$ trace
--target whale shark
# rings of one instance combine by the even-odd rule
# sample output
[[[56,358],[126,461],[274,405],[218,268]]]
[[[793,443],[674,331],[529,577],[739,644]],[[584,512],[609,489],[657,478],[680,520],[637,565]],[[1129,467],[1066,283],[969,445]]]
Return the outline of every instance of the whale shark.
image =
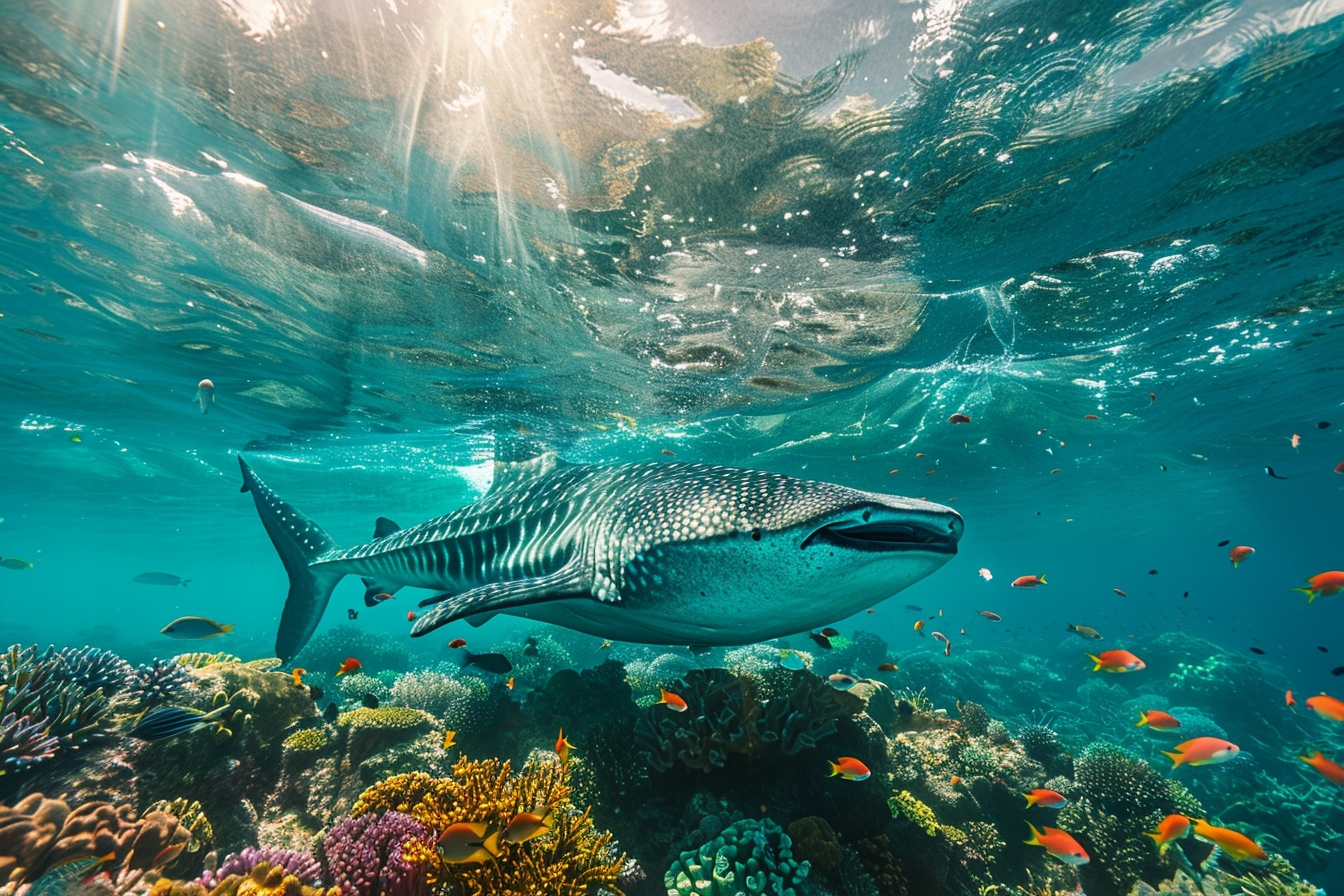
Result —
[[[288,574],[290,586],[277,635],[276,653],[284,662],[295,656],[317,629],[335,585],[348,574],[364,578],[366,603],[373,606],[403,586],[438,591],[419,605],[432,608],[415,619],[411,635],[418,638],[460,618],[476,626],[499,613],[552,623],[611,640],[670,645],[742,645],[814,629],[868,608],[934,572],[955,555],[964,524],[960,514],[940,504],[762,471],[693,463],[571,464],[547,453],[522,463],[496,463],[492,487],[473,504],[408,528],[378,517],[372,541],[342,550],[322,528],[277,496],[239,456],[244,491],[249,493]]]

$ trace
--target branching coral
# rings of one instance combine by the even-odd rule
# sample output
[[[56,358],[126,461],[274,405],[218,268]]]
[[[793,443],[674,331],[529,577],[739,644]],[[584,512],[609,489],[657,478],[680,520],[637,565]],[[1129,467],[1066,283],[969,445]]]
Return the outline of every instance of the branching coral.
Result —
[[[28,715],[18,716],[12,712],[0,718],[0,775],[13,775],[53,757],[59,749],[60,743],[58,738],[47,733],[47,721],[45,717],[34,720]]]
[[[440,889],[451,886],[468,893],[528,894],[545,892],[549,896],[585,896],[595,886],[619,892],[616,883],[625,863],[625,856],[611,852],[612,835],[595,830],[588,810],[577,811],[571,801],[567,769],[554,759],[536,755],[515,775],[509,762],[495,759],[476,761],[459,757],[449,778],[435,779],[416,773],[394,777],[368,790],[355,806],[357,816],[384,806],[407,812],[419,822],[439,832],[458,822],[482,823],[501,832],[520,811],[556,819],[548,833],[522,843],[501,842],[496,860],[483,864],[444,862],[436,850],[417,840],[408,840],[401,853],[407,862],[424,866],[428,885]]]
[[[128,678],[127,695],[141,707],[150,708],[169,702],[193,680],[187,667],[175,660],[156,659],[150,664],[141,664]]]
[[[907,791],[902,789],[888,798],[888,804],[893,818],[904,818],[908,820],[930,837],[937,836],[939,825],[937,817],[931,808]]]
[[[432,849],[437,836],[433,829],[402,812],[388,811],[379,815],[370,813],[344,820],[330,830],[323,841],[322,852],[329,877],[345,896],[417,896],[426,890],[425,864],[406,860],[404,847],[413,840],[425,850]]]
[[[14,725],[27,716],[26,726],[40,724],[46,735],[56,737],[60,746],[55,750],[42,749],[18,754],[28,756],[34,765],[65,750],[72,750],[107,737],[110,733],[111,692],[102,688],[118,689],[124,684],[127,664],[107,652],[88,649],[56,651],[52,646],[41,653],[35,645],[26,649],[14,644],[0,658],[0,719],[14,716]],[[27,746],[35,746],[30,733],[19,732]],[[27,749],[18,745],[9,749]]]
[[[758,821],[749,819],[736,822],[699,849],[682,853],[665,875],[664,882],[670,896],[736,896],[741,893],[795,896],[797,889],[807,878],[810,868],[808,862],[797,862],[793,859],[790,837],[770,817]]]

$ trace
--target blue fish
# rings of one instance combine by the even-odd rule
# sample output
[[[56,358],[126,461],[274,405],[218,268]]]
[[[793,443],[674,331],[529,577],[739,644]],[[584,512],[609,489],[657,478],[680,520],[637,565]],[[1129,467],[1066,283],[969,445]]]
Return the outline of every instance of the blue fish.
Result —
[[[171,738],[214,724],[219,724],[218,719],[231,708],[228,704],[206,713],[200,710],[170,705],[153,708],[141,716],[130,732],[131,736],[142,740],[153,741]]]

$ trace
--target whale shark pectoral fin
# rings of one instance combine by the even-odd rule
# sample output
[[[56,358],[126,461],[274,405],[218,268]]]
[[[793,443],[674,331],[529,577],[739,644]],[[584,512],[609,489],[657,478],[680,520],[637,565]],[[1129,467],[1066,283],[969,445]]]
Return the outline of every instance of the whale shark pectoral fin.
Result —
[[[468,625],[474,628],[478,628],[482,626],[491,619],[495,617],[498,613],[493,611],[471,615],[464,618]]]
[[[458,594],[440,594],[422,601],[421,606],[434,605],[434,608],[417,619],[411,631],[412,637],[419,637],[455,620],[480,614],[495,613],[515,607],[545,602],[591,596],[588,576],[582,564],[576,561],[571,561],[555,572],[542,576],[484,585]]]

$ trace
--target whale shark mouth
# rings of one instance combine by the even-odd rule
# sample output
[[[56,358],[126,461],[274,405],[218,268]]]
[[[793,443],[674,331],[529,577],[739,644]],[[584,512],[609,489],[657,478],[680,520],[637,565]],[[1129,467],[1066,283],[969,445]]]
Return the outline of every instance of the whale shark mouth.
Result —
[[[888,552],[917,551],[947,554],[956,554],[959,534],[951,527],[942,529],[916,522],[884,522],[858,523],[845,522],[828,524],[811,533],[799,547],[805,549],[812,545],[825,544],[855,550]]]

